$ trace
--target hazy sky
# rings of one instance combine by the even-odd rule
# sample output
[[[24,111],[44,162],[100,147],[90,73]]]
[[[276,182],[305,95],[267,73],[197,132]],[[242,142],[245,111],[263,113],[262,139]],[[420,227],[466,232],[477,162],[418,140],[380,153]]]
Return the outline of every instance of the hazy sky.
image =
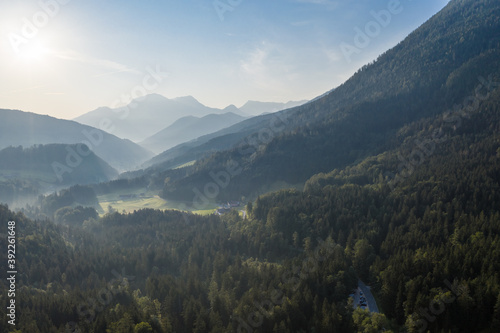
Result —
[[[191,95],[207,106],[222,108],[230,104],[240,106],[248,100],[285,102],[289,100],[311,99],[341,84],[359,68],[393,46],[443,7],[448,0],[344,0],[115,0],[0,0],[0,108],[18,109],[70,119],[101,106],[114,106],[125,103],[130,95],[139,96],[144,93],[158,93],[170,98]],[[368,40],[355,39],[357,31],[369,31]],[[372,13],[383,11],[391,16],[381,15],[377,22]]]

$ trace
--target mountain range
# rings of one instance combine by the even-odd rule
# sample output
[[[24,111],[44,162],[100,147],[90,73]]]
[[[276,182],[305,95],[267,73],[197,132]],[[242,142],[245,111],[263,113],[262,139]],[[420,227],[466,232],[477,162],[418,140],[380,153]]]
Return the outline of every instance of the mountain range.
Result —
[[[157,151],[161,149],[161,145],[155,145],[155,138],[148,139],[161,131],[165,130],[164,135],[168,137],[167,131],[171,130],[175,122],[185,117],[194,117],[201,118],[212,114],[219,115],[220,123],[233,123],[235,117],[231,116],[226,120],[222,120],[225,114],[232,113],[243,118],[263,113],[273,112],[304,102],[273,103],[261,102],[248,102],[240,109],[233,105],[220,109],[208,107],[202,104],[193,97],[188,96],[170,99],[158,94],[150,94],[140,98],[132,100],[128,105],[116,108],[102,107],[77,117],[74,121],[94,127],[104,129],[119,137],[128,139],[135,142],[144,142],[146,146],[151,145]],[[210,129],[203,129],[202,135],[221,129],[214,123]],[[185,137],[189,140],[198,137],[194,133]]]
[[[116,108],[102,107],[75,118],[77,122],[98,128],[102,128],[103,121],[112,124],[109,132],[119,137],[128,139],[132,141],[137,142],[144,140],[165,128],[169,126],[180,118],[188,116],[200,117],[213,113],[223,113],[223,110],[206,107],[190,96],[169,99],[159,94],[150,94],[141,98],[133,100],[126,106]]]

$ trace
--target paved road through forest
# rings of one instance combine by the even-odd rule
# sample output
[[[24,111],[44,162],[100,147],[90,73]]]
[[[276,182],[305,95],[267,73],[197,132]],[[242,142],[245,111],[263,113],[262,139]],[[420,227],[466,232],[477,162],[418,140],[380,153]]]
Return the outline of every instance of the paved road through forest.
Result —
[[[372,294],[369,286],[367,286],[360,280],[358,280],[358,288],[365,294],[365,298],[366,298],[369,311],[374,312],[379,312],[379,310],[377,305],[375,299]]]
[[[363,292],[362,296],[366,298],[367,309],[371,312],[375,312],[378,313],[379,311],[378,307],[374,298],[370,290],[370,287],[366,285],[360,280],[358,280],[358,287],[355,293],[354,294],[354,306],[355,308],[359,306],[359,300],[361,295],[360,292]]]

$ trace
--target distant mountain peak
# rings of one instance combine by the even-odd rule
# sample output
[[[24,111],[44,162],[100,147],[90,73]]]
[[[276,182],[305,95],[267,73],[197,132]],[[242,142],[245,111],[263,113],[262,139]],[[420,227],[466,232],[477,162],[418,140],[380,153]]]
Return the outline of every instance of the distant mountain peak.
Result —
[[[197,99],[190,95],[186,96],[185,96],[174,98],[173,100],[181,103],[190,104],[197,104],[195,105],[202,104]]]
[[[140,103],[146,104],[155,103],[153,104],[163,103],[170,100],[168,98],[162,95],[156,93],[152,93],[132,100],[129,104]]]
[[[170,99],[156,93],[152,93],[141,98],[137,98],[131,101],[127,106],[123,106],[113,109],[106,107],[101,107],[73,119],[82,124],[98,128],[100,128],[104,120],[110,124],[106,130],[112,134],[124,139],[128,139],[134,142],[142,142],[154,134],[175,123],[176,120],[188,116],[203,117],[209,114],[220,114],[230,112],[243,117],[247,117],[269,112],[275,112],[292,106],[282,103],[265,103],[257,104],[260,109],[249,112],[239,109],[234,105],[230,105],[223,109],[213,108],[204,105],[191,95],[178,97]]]
[[[168,98],[160,94],[156,93],[152,93],[147,95],[144,97],[149,98],[155,98],[164,99],[168,99]]]
[[[226,107],[222,110],[225,113],[230,112],[238,114],[238,113],[242,113],[240,109],[238,108],[233,104],[230,105]]]

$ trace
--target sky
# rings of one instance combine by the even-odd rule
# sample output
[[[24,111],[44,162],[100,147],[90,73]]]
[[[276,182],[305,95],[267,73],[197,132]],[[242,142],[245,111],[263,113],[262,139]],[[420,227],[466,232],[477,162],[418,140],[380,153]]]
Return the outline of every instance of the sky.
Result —
[[[341,84],[359,69],[395,45],[447,4],[448,0],[214,0],[0,0],[0,108],[28,111],[64,119],[71,119],[102,106],[116,107],[127,104],[131,98],[151,93],[157,93],[169,98],[191,95],[207,106],[221,108],[233,104],[239,107],[249,100],[281,102],[311,99]]]

